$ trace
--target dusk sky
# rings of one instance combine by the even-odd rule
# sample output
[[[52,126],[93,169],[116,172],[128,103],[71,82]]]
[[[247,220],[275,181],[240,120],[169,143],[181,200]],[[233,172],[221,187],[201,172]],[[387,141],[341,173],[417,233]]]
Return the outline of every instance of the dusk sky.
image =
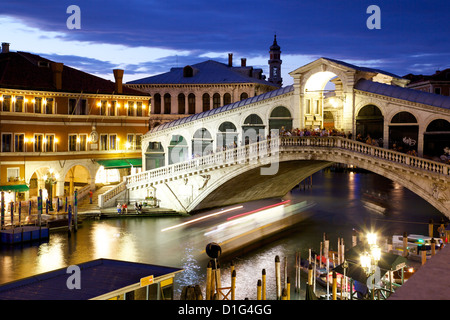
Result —
[[[263,68],[265,74],[268,78],[269,49],[275,33],[282,52],[282,72],[284,85],[292,84],[292,80],[288,73],[320,57],[327,57],[366,67],[378,68],[402,76],[409,73],[420,74],[431,74],[450,67],[450,0],[429,1],[377,0],[328,1],[318,0],[226,0],[130,0],[126,1],[108,0],[52,0],[1,0],[0,23],[0,42],[10,42],[10,51],[23,51],[30,52],[108,79],[113,79],[112,69],[121,68],[125,70],[125,82],[169,71],[173,67],[181,67],[210,59],[227,63],[228,53],[233,53],[234,65],[240,65],[240,58],[247,58],[247,65]],[[381,29],[369,30],[365,23],[371,15],[365,11],[371,5],[377,5],[381,11]],[[68,29],[66,21],[72,15],[66,12],[69,5],[77,5],[81,10],[81,29]]]

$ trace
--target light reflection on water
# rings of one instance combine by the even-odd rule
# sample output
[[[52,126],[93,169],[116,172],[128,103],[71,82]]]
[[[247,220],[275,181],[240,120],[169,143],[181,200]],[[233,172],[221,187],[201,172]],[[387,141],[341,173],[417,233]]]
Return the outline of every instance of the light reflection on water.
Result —
[[[295,188],[284,198],[299,201],[307,200],[318,204],[312,209],[312,216],[285,233],[282,238],[273,240],[264,246],[233,258],[237,275],[236,282],[236,299],[256,299],[257,280],[261,278],[262,268],[267,272],[267,299],[274,299],[276,295],[275,282],[275,255],[279,256],[282,262],[287,258],[288,274],[291,284],[291,298],[296,299],[304,299],[305,278],[302,278],[302,290],[299,295],[294,292],[294,258],[297,251],[306,258],[309,247],[317,251],[324,232],[329,235],[331,250],[336,246],[338,237],[343,237],[347,245],[351,243],[352,228],[362,229],[369,226],[384,230],[386,234],[400,233],[404,232],[426,234],[428,229],[427,223],[431,217],[436,223],[442,218],[441,214],[427,203],[408,190],[378,175],[363,173],[335,173],[323,171],[313,175],[313,188]],[[182,286],[200,284],[203,289],[206,276],[206,267],[209,259],[203,251],[207,243],[202,243],[202,236],[196,228],[186,228],[170,232],[161,232],[161,230],[182,222],[183,218],[172,217],[168,218],[140,218],[85,221],[77,233],[68,238],[67,232],[52,232],[47,243],[0,248],[0,283],[6,282],[98,258],[108,258],[185,268],[184,272],[176,276],[177,283],[175,296],[178,300]],[[383,214],[372,211],[362,205],[361,197],[364,191],[385,192],[389,198],[389,209]],[[222,286],[231,286],[230,260],[221,261]]]

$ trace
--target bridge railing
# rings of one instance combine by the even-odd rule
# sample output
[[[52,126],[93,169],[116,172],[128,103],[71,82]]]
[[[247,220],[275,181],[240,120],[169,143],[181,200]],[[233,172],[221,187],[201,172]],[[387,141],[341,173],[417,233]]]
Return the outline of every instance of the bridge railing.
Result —
[[[265,156],[269,153],[278,151],[281,139],[272,139],[270,140],[264,140],[257,143],[250,144],[213,153],[203,156],[194,158],[189,160],[155,169],[145,171],[134,175],[126,176],[126,182],[128,186],[144,183],[159,178],[165,178],[174,176],[181,173],[184,173],[190,170],[195,170],[200,168],[205,169],[209,167],[220,165],[228,165],[249,160],[256,160]]]
[[[219,165],[229,165],[245,161],[260,159],[283,149],[291,147],[307,147],[336,148],[348,150],[357,153],[371,156],[380,159],[408,166],[415,169],[423,170],[433,173],[442,174],[446,176],[450,176],[450,166],[446,164],[413,156],[399,152],[369,145],[365,143],[334,136],[322,137],[315,136],[305,137],[292,136],[290,137],[281,137],[269,140],[264,140],[256,143],[217,152],[178,163],[146,171],[125,177],[125,181],[109,191],[99,198],[99,202],[105,203],[110,199],[125,189],[159,179],[169,178],[186,173],[192,170],[203,169]]]
[[[374,146],[361,142],[340,137],[316,137],[300,137],[295,136],[291,137],[282,137],[280,144],[281,149],[286,146],[305,146],[326,147],[339,148],[349,150],[358,153],[372,156],[376,158],[386,160],[411,167],[417,169],[439,174],[450,175],[450,166],[447,164],[434,161],[415,156],[410,155],[396,151]]]

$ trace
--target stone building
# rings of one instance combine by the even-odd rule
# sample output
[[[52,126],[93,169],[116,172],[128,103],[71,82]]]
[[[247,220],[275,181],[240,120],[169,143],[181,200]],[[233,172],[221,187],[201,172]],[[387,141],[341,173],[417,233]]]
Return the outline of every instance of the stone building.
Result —
[[[210,60],[199,63],[178,68],[172,68],[169,72],[128,82],[126,86],[148,93],[152,96],[152,108],[150,118],[150,130],[158,125],[194,114],[206,111],[259,95],[279,88],[282,82],[281,71],[280,49],[275,38],[273,44],[270,48],[270,58],[269,63],[270,77],[267,81],[262,69],[246,65],[246,58],[242,58],[239,66],[233,65],[233,53],[228,54],[228,64]]]

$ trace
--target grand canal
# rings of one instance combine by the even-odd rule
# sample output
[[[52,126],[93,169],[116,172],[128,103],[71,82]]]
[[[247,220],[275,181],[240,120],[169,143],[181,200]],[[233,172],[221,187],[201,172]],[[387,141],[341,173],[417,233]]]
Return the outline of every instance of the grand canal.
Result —
[[[256,299],[256,285],[263,269],[267,270],[267,293],[269,299],[275,299],[275,256],[279,256],[282,262],[286,259],[288,274],[293,285],[295,253],[299,251],[304,258],[310,248],[318,251],[324,232],[329,236],[331,249],[336,248],[338,237],[343,238],[346,244],[350,246],[353,229],[364,231],[367,227],[376,230],[385,236],[405,232],[423,234],[427,234],[429,218],[438,223],[443,217],[436,209],[410,191],[395,183],[380,176],[366,172],[334,172],[326,169],[312,176],[312,187],[298,186],[283,198],[295,202],[307,201],[315,205],[300,213],[305,215],[304,220],[279,236],[262,245],[228,259],[221,259],[222,286],[229,286],[231,279],[229,269],[232,260],[237,273],[236,292],[236,299]],[[185,221],[185,218],[125,218],[105,220],[86,220],[76,234],[69,237],[66,231],[51,233],[49,241],[45,243],[1,248],[0,263],[0,283],[6,282],[98,258],[109,258],[177,267],[182,267],[186,271],[176,276],[175,299],[179,298],[180,288],[185,285],[200,284],[203,288],[206,277],[206,266],[209,258],[203,250],[206,245],[203,236],[195,226],[180,228],[165,232],[160,231]],[[383,212],[373,207],[368,207],[363,200],[366,194],[376,195],[383,200]],[[298,294],[292,290],[291,299],[304,299],[305,277],[302,281],[302,291]],[[265,205],[265,201],[251,205]]]

